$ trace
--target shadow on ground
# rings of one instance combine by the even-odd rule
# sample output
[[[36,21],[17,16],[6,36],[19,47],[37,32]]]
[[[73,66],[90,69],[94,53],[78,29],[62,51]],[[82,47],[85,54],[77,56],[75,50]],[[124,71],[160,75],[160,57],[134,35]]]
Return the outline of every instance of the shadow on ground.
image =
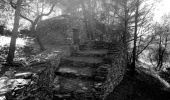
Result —
[[[169,100],[170,98],[170,92],[166,91],[162,89],[164,87],[157,81],[152,81],[155,80],[152,76],[147,75],[143,76],[145,75],[141,75],[145,73],[140,73],[136,72],[136,74],[134,78],[130,77],[130,76],[127,72],[126,75],[125,74],[124,79],[122,81],[115,89],[105,100]]]

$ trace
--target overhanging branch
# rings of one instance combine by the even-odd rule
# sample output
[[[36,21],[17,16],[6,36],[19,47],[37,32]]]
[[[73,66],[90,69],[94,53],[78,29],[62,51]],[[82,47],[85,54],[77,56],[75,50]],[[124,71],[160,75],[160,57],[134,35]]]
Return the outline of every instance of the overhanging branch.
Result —
[[[52,7],[51,7],[49,12],[48,13],[39,15],[34,21],[34,23],[37,23],[41,17],[42,19],[43,16],[47,16],[51,14],[55,6],[55,4],[53,4]]]
[[[32,25],[33,23],[34,22],[30,19],[26,17],[21,14],[20,13],[20,17],[21,17],[26,20],[28,20]]]
[[[143,34],[139,36],[138,35],[137,39],[145,35]],[[126,42],[130,42],[134,40],[134,38],[129,40]]]
[[[9,0],[9,2],[12,8],[16,9],[16,4],[11,1],[13,0]]]
[[[154,38],[154,35],[149,42],[147,44],[137,55],[138,56],[139,55],[147,48]]]

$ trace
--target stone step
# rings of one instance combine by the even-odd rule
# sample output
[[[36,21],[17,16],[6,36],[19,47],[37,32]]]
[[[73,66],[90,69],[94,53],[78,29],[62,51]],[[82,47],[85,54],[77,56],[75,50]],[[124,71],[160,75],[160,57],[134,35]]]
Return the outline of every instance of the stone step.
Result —
[[[60,82],[58,83],[59,89],[56,91],[55,92],[56,95],[54,95],[61,98],[65,98],[69,97],[68,100],[73,99],[78,100],[95,100],[93,99],[84,99],[87,97],[93,97],[92,93],[93,91],[92,92],[93,87],[93,83],[92,81],[88,81],[79,79],[75,78],[77,79],[69,79],[64,77],[60,77]],[[76,97],[79,94],[88,94],[86,95],[79,96],[79,99],[75,98],[74,99],[74,95],[76,92]],[[63,100],[67,100],[68,99],[61,99]],[[61,95],[66,94],[63,96]]]
[[[105,64],[100,66],[95,70],[94,75],[94,76],[101,77],[107,77],[109,71],[111,67],[111,65],[107,64]]]
[[[94,76],[79,75],[72,73],[59,72],[55,72],[55,75],[58,76],[63,77],[69,79],[78,79],[87,81],[96,82],[104,82],[106,79],[106,77],[101,75],[96,76],[92,75]]]
[[[79,50],[86,50],[91,48],[86,44],[81,44],[83,45],[79,45]]]
[[[116,48],[115,49],[109,50],[107,54],[114,53],[118,53],[122,50]]]
[[[84,45],[80,45],[79,48],[81,50],[90,50],[88,49],[92,50],[96,50],[103,49],[112,50],[117,48],[121,48],[121,46],[116,44],[104,44],[92,45],[88,46],[90,45],[82,44]]]
[[[118,42],[111,42],[97,41],[92,41],[79,45],[80,50],[85,50],[90,48],[93,49],[112,49],[113,46],[113,48],[120,47],[121,44]]]
[[[90,57],[103,57],[107,55],[108,51],[109,50],[104,49],[102,50],[85,50],[79,51],[77,52],[72,54],[73,56],[77,56]]]
[[[55,72],[55,75],[58,76],[63,77],[69,79],[79,79],[89,81],[93,81],[93,77],[91,76],[79,75],[72,73],[59,72]]]
[[[100,76],[102,77],[105,76],[103,77],[107,76],[108,72],[100,72],[93,74],[96,76]]]
[[[99,66],[100,66],[100,65],[105,63],[103,60],[103,58],[97,57],[76,57],[70,56],[72,57],[67,57],[66,59],[66,57],[61,59],[59,66],[69,66],[84,67],[92,67],[93,68],[94,67],[95,68]]]
[[[81,67],[67,66],[60,66],[59,70],[58,71],[58,72],[63,73],[71,73],[79,76],[80,75],[89,77],[93,76],[94,70],[94,68],[86,67]]]
[[[106,65],[100,65],[99,68],[84,67],[72,66],[60,66],[59,70],[55,72],[56,75],[68,78],[79,78],[85,80],[98,81],[102,81],[104,82],[107,76],[108,72],[108,67],[110,66]]]

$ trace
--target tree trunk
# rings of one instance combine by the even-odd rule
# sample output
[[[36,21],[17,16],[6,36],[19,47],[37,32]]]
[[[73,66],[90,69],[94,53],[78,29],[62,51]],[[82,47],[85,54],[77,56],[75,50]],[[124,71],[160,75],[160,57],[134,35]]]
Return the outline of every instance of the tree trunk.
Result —
[[[36,25],[38,21],[36,23],[35,21],[32,25],[31,29],[31,33],[34,34],[36,40],[39,46],[41,51],[44,51],[45,49],[45,48],[40,39],[36,32]]]
[[[158,59],[157,63],[156,70],[160,70],[163,56],[162,54],[163,50],[162,45],[162,39],[161,34],[159,38],[159,42],[158,55]]]
[[[0,35],[4,35],[4,30],[5,26],[4,25],[0,25]]]
[[[136,53],[137,50],[136,49],[137,36],[138,24],[138,14],[139,4],[139,0],[137,0],[136,5],[135,19],[135,27],[134,38],[134,42],[133,53],[133,57],[131,69],[131,73],[134,77],[135,72],[136,60],[137,60]]]
[[[40,50],[43,51],[45,50],[45,48],[40,39],[38,35],[35,33],[36,34],[36,38],[37,42],[39,45],[40,46]]]
[[[16,43],[16,37],[17,39],[19,25],[20,15],[21,8],[22,0],[17,0],[17,5],[15,13],[14,26],[13,31],[12,29],[12,33],[13,33],[11,38],[9,50],[7,59],[7,63],[13,63],[14,56]]]
[[[52,7],[51,7],[49,12],[47,13],[40,12],[42,13],[36,17],[35,20],[32,20],[28,18],[27,17],[20,14],[20,16],[31,23],[31,29],[30,29],[32,34],[36,34],[34,35],[35,37],[37,42],[40,47],[40,50],[43,51],[45,50],[45,48],[41,41],[39,37],[36,33],[36,26],[39,21],[40,21],[43,16],[47,16],[51,14],[55,6],[55,4],[53,4]],[[38,13],[38,12],[37,11],[37,13]]]
[[[124,24],[124,29],[123,36],[122,40],[123,38],[122,42],[123,40],[123,45],[124,49],[123,50],[125,54],[124,55],[125,67],[129,66],[128,65],[128,60],[127,62],[128,58],[128,51],[127,53],[128,46],[127,42],[128,28],[128,20],[127,16],[128,18],[127,5],[127,0],[123,1],[125,2],[125,8],[124,6],[125,11],[124,9],[125,16],[123,17],[125,17]]]
[[[83,0],[81,0],[81,4],[83,12],[84,20],[85,24],[85,28],[87,36],[87,38],[90,42],[91,38],[91,34],[89,30],[89,21],[87,15],[88,17],[87,9],[86,11],[85,6]]]
[[[78,29],[73,29],[73,39],[74,45],[79,45],[80,40],[79,39],[79,34]]]

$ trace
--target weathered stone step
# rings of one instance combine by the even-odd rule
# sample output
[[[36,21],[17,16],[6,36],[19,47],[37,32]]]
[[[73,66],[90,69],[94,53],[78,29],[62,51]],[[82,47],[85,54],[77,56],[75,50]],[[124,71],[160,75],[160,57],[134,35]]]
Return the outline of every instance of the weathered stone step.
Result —
[[[79,79],[88,81],[92,81],[93,79],[93,77],[89,76],[79,75],[72,73],[59,72],[55,72],[55,75],[67,78],[68,79]]]
[[[72,66],[60,66],[60,68],[58,71],[57,70],[55,74],[59,76],[61,76],[69,78],[79,78],[84,80],[99,81],[105,81],[106,78],[108,73],[108,66],[106,65],[100,65],[99,68],[95,69],[97,68],[85,67],[80,67],[76,66],[78,67]]]
[[[62,58],[60,62],[60,65],[58,66],[64,66],[62,65],[69,66],[84,67],[92,67],[93,68],[94,67],[95,68],[99,66],[100,66],[100,65],[105,63],[103,60],[103,58],[97,57],[75,57],[71,56],[73,57]]]
[[[72,91],[77,92],[75,91],[80,91],[84,92],[90,90],[93,86],[93,82],[92,81],[82,80],[77,78],[71,79],[63,77],[60,77],[60,84],[59,82],[60,88],[60,92],[70,91],[71,92]]]
[[[94,76],[98,78],[100,78],[104,80],[106,80],[108,73],[111,67],[111,65],[107,64],[106,64],[99,66],[95,71]]]
[[[94,82],[104,82],[106,79],[106,77],[101,75],[99,76],[93,76],[95,75],[91,76],[79,75],[72,73],[56,72],[55,71],[55,75],[58,76],[64,77],[68,79],[77,79],[89,81]]]
[[[60,66],[59,70],[58,71],[58,72],[63,73],[71,73],[77,75],[88,76],[89,77],[93,76],[94,70],[93,68],[87,67],[81,67],[67,66]]]
[[[121,50],[116,48],[115,49],[109,50],[107,54],[118,53],[120,53]]]
[[[120,48],[121,46],[120,42],[111,42],[97,41],[93,41],[89,42],[79,45],[80,50],[85,50],[90,48],[93,49],[109,49],[107,50],[115,48]]]
[[[57,91],[58,92],[54,92],[54,95],[53,100],[70,100],[70,98],[74,98],[73,97],[72,93],[61,93]]]
[[[58,88],[56,92],[55,90],[55,95],[63,100],[93,100],[95,99],[91,99],[94,96],[92,95],[94,91],[93,90],[94,83],[93,82],[79,79],[75,78],[77,79],[70,79],[63,77],[61,77],[60,80],[61,81],[57,84],[59,84],[59,88]],[[63,99],[61,98],[65,98],[67,99]],[[86,98],[90,98],[90,99],[86,99]],[[75,96],[76,93],[76,98]],[[78,95],[78,99],[77,97]]]
[[[109,50],[104,49],[102,50],[85,50],[76,52],[71,55],[76,56],[90,57],[103,57],[107,55],[108,51]]]
[[[97,74],[96,72],[94,76],[98,76],[103,77],[107,76],[108,72],[98,72]]]
[[[69,57],[64,59],[67,60],[77,62],[82,62],[92,64],[102,63],[103,62],[101,58],[97,57],[99,58],[95,57]]]

